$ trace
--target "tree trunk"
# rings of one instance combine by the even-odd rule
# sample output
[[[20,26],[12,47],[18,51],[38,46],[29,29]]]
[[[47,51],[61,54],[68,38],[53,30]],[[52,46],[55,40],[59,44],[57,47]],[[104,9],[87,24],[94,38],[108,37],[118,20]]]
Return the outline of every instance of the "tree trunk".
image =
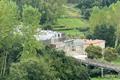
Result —
[[[115,43],[115,47],[114,45],[115,49],[118,45],[118,40],[119,42],[118,37],[116,37]]]
[[[4,51],[3,56],[3,61],[1,71],[0,76],[3,77],[5,76],[6,68],[6,63],[7,57],[7,53],[8,52]]]

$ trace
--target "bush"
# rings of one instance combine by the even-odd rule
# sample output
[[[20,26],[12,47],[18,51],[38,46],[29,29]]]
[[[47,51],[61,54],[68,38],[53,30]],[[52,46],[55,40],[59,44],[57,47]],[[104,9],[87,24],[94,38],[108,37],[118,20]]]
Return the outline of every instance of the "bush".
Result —
[[[44,27],[41,29],[48,30],[52,30],[52,28],[53,30],[52,25],[47,24],[42,26]]]
[[[78,27],[80,28],[75,28],[81,32],[85,32],[89,30],[89,27]]]
[[[120,55],[120,44],[116,49],[118,54]]]
[[[104,59],[109,62],[110,62],[117,59],[118,55],[117,51],[113,48],[111,48],[109,47],[105,49],[104,54]]]
[[[88,59],[89,58],[94,59],[94,58],[98,59],[96,58],[101,58],[102,56],[102,48],[98,46],[95,46],[91,45],[87,47],[85,51],[87,52]]]

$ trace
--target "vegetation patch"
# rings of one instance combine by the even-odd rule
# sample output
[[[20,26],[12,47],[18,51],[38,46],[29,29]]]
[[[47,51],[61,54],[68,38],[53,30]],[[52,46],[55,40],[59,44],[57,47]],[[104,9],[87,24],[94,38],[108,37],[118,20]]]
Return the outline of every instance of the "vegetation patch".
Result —
[[[85,37],[83,32],[78,31],[80,30],[73,29],[71,30],[65,30],[59,31],[65,33],[66,36],[73,37],[84,38]]]
[[[59,20],[58,18],[57,25],[59,25],[64,26],[68,28],[76,28],[88,26],[87,25],[86,26],[87,22],[78,18],[60,18]]]

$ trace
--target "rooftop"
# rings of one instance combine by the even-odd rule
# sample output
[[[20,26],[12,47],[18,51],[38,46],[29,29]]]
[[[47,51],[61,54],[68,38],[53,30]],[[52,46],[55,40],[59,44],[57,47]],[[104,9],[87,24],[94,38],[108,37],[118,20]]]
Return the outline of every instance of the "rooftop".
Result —
[[[37,40],[48,40],[56,36],[56,34],[60,34],[60,32],[53,31],[49,30],[41,30],[39,31],[38,29],[38,34],[36,36]]]

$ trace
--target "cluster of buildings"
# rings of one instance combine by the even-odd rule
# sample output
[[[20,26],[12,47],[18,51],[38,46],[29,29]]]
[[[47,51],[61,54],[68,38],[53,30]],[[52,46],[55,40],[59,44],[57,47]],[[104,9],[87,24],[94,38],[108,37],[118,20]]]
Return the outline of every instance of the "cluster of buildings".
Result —
[[[36,39],[44,42],[45,44],[50,45],[55,48],[58,49],[62,50],[66,52],[66,55],[75,57],[76,58],[83,58],[81,57],[86,58],[87,56],[85,50],[88,46],[92,45],[102,47],[100,48],[105,48],[105,41],[103,40],[99,40],[95,39],[97,40],[82,39],[67,39],[64,34],[64,33],[54,31],[48,30],[40,30],[40,32],[36,35]]]

